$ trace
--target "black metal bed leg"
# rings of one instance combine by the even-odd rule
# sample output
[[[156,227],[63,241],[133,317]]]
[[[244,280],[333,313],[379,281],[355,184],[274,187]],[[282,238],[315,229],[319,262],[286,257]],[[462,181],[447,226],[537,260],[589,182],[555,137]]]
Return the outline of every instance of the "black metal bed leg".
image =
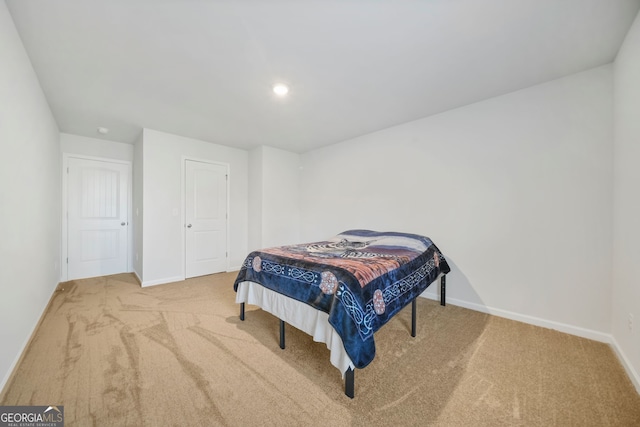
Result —
[[[243,321],[245,320],[245,303],[243,302],[244,303],[240,303],[240,320]]]
[[[441,306],[445,306],[446,286],[446,275],[442,275],[441,278],[441,285],[440,289],[441,293],[441,300],[440,304]]]
[[[354,369],[350,367],[349,367],[347,371],[345,373],[345,393],[348,397],[353,399],[354,397]]]
[[[282,320],[280,320],[280,347],[281,349],[285,349],[285,322]]]
[[[412,337],[416,337],[416,321],[417,301],[417,296],[412,302],[412,324],[411,335]]]

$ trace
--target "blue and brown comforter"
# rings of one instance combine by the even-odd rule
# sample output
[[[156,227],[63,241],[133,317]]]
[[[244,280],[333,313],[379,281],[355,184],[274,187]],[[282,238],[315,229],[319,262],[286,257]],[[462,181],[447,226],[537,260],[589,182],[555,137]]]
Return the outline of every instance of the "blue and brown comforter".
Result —
[[[425,290],[441,273],[446,274],[450,269],[443,255],[428,237],[396,232],[377,232],[366,230],[349,230],[329,240],[313,243],[278,247],[252,252],[245,260],[234,284],[235,291],[240,282],[251,281],[328,313],[329,322],[341,337],[345,350],[357,368],[364,368],[373,360],[375,353],[373,334],[399,311]]]

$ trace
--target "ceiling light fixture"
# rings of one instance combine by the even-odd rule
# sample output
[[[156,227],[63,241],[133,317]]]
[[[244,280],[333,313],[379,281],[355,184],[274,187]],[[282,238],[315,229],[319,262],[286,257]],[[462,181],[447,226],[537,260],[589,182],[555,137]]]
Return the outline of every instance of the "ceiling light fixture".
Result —
[[[104,127],[98,127],[97,130],[98,133],[105,135],[109,132],[109,129]]]
[[[273,92],[277,95],[281,97],[285,96],[289,92],[289,88],[286,85],[282,84],[277,84],[273,86]]]

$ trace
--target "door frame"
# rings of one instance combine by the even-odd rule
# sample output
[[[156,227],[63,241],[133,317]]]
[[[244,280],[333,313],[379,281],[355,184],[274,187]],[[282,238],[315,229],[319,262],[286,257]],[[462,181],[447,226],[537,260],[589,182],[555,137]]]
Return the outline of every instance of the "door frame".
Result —
[[[230,207],[230,183],[231,179],[230,164],[225,162],[215,161],[208,159],[189,156],[182,156],[181,163],[181,223],[182,225],[181,229],[182,251],[181,257],[182,261],[181,271],[182,279],[186,281],[186,161],[191,161],[216,165],[226,167],[226,182],[227,192],[226,209],[226,250],[225,272],[229,272],[229,265],[230,225],[229,227],[230,219],[229,211]]]
[[[132,172],[132,162],[128,161],[101,157],[89,156],[70,153],[62,153],[62,196],[61,233],[62,237],[61,241],[60,264],[60,281],[64,282],[68,280],[68,211],[67,207],[68,201],[68,175],[69,159],[72,158],[83,160],[89,160],[110,163],[123,164],[128,166],[129,180],[128,178],[127,189],[128,193],[127,198],[128,207],[127,212],[127,220],[130,226],[128,227],[127,250],[127,272],[133,272],[133,229],[135,226],[132,221],[132,188],[133,177]]]

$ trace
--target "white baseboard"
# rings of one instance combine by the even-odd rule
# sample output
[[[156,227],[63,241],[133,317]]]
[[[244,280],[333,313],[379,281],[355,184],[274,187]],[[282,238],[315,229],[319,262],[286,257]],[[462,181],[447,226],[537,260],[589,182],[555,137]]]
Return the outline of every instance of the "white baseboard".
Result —
[[[131,272],[135,275],[135,276],[138,281],[141,285],[141,287],[143,282],[140,276],[135,269]]]
[[[142,287],[145,287],[158,285],[176,282],[185,280],[185,277],[181,276],[172,277],[147,281],[143,281],[138,275],[136,271],[132,272],[135,274],[141,284]],[[226,270],[226,272],[238,271],[241,267],[235,267],[230,269]]]
[[[638,372],[634,368],[624,352],[623,352],[618,343],[616,339],[612,335],[611,340],[611,345],[618,357],[635,387],[639,395],[640,393],[640,376]]]
[[[169,283],[181,281],[185,280],[185,278],[181,276],[174,276],[176,277],[171,277],[167,278],[159,279],[148,281],[141,281],[141,286],[143,287],[152,286]]]
[[[505,310],[490,307],[480,304],[465,301],[447,297],[445,303],[497,316],[533,325],[555,330],[577,336],[593,340],[610,344],[612,340],[611,334],[592,330],[576,326],[548,320]],[[421,296],[431,299],[440,300],[439,295],[432,292],[424,292]]]
[[[33,325],[30,332],[23,343],[20,349],[9,368],[4,377],[0,383],[0,395],[4,391],[4,387],[11,377],[14,370],[20,361],[24,352],[29,344],[32,338],[34,333],[40,324],[45,313],[47,308],[51,301],[54,293],[59,283],[56,283],[53,287],[51,293],[49,297],[46,301],[44,305],[39,311],[39,315]]]
[[[543,319],[506,310],[489,307],[484,305],[447,297],[445,303],[497,316],[533,325],[555,330],[577,336],[601,342],[608,343],[612,343],[612,336],[609,334],[559,322]],[[421,296],[440,301],[439,295],[432,292],[424,292]]]
[[[618,344],[613,335],[584,328],[548,320],[490,307],[457,299],[447,297],[445,303],[497,316],[549,329],[557,330],[561,332],[609,344],[613,349],[639,394],[640,394],[640,376]],[[440,300],[440,295],[433,292],[424,292],[421,296],[438,301]]]

